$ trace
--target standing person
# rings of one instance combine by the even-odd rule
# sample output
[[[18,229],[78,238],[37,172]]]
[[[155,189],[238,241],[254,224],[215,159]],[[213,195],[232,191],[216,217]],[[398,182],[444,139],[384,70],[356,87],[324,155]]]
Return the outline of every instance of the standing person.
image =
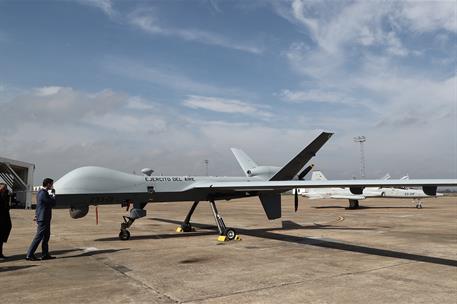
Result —
[[[50,238],[51,228],[52,209],[56,203],[54,195],[53,180],[49,178],[45,178],[43,181],[43,188],[37,193],[35,218],[37,225],[37,231],[35,236],[27,252],[26,259],[30,261],[35,261],[39,259],[35,256],[35,252],[40,242],[42,243],[42,255],[41,260],[45,260],[54,259],[55,257],[51,256],[49,253],[48,243]],[[52,195],[48,192],[52,191]]]
[[[6,258],[3,254],[3,243],[7,242],[12,226],[10,216],[9,195],[6,183],[0,183],[0,259],[4,259]]]

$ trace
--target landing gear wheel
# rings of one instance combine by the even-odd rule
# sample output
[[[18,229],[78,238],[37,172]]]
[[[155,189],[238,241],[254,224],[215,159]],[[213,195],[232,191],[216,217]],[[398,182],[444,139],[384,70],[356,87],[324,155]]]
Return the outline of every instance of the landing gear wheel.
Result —
[[[418,209],[422,209],[422,205],[421,204],[417,204],[416,207]]]
[[[190,223],[186,223],[188,224],[182,224],[181,227],[184,233],[185,232],[192,232],[193,230],[193,229]]]
[[[230,228],[229,228],[225,230],[225,236],[226,236],[228,240],[234,240],[236,237],[236,231],[234,229]]]
[[[119,235],[119,239],[125,241],[125,240],[129,240],[130,238],[130,232],[127,230],[124,229],[120,231]]]

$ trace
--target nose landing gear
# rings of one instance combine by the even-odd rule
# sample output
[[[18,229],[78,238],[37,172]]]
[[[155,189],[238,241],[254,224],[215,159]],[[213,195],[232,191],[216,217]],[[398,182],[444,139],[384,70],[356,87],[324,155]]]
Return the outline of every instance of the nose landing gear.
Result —
[[[129,216],[123,216],[124,223],[121,223],[120,228],[119,239],[124,241],[130,239],[130,233],[128,230],[135,220],[140,218],[146,216],[146,210],[138,208],[134,208],[130,210],[130,212]]]
[[[123,218],[124,222],[122,223],[121,224],[119,236],[119,239],[124,241],[130,239],[130,233],[128,230],[128,229],[133,223],[135,219],[125,216],[123,216]]]

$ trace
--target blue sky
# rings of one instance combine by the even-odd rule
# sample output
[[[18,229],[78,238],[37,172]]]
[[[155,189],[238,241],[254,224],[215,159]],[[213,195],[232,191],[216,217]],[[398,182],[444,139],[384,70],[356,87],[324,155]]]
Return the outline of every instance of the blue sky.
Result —
[[[210,173],[233,175],[241,173],[229,149],[232,145],[243,149],[260,163],[282,165],[323,129],[337,132],[314,162],[330,177],[345,178],[359,175],[358,148],[351,138],[358,135],[366,135],[367,176],[377,177],[389,172],[393,177],[408,174],[414,177],[457,177],[457,120],[456,71],[457,5],[455,1],[428,2],[344,1],[140,1],[80,0],[76,1],[0,1],[0,129],[1,155],[37,163],[37,178],[47,175],[58,177],[77,166],[100,165],[130,172],[148,166],[163,174],[204,174],[203,159],[210,159]]]

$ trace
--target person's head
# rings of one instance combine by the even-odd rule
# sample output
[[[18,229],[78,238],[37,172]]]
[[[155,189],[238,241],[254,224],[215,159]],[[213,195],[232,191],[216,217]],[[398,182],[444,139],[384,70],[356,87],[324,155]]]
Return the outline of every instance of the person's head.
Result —
[[[43,180],[43,184],[42,184],[44,188],[48,190],[52,189],[54,181],[50,178],[46,178]]]
[[[4,183],[0,183],[0,193],[3,192],[7,191],[7,185]]]

